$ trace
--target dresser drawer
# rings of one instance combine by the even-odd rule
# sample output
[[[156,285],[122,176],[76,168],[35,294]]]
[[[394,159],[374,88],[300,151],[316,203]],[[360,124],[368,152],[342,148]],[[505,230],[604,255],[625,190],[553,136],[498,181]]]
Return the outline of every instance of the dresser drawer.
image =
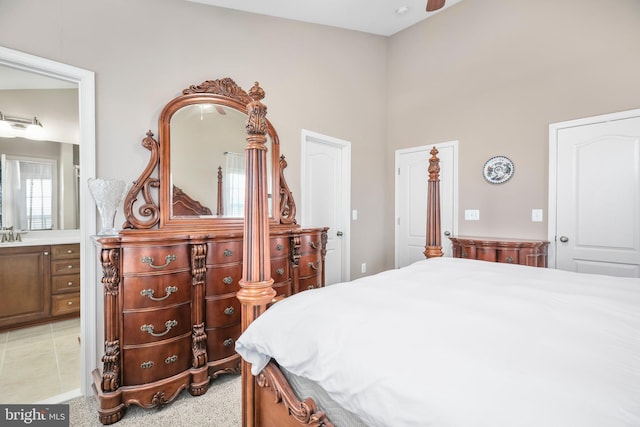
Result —
[[[125,277],[122,282],[123,306],[124,310],[140,308],[158,308],[192,301],[191,300],[192,275],[189,270],[180,272],[156,275]]]
[[[178,306],[164,309],[124,312],[123,319],[124,328],[123,335],[123,345],[131,345],[156,342],[162,340],[173,338],[191,331],[191,304],[183,304]]]
[[[80,244],[66,244],[64,245],[51,245],[51,259],[80,258]]]
[[[243,245],[242,240],[233,240],[229,241],[212,242],[208,244],[206,263],[208,265],[213,265],[240,262],[242,258]]]
[[[288,258],[281,258],[277,259],[271,259],[271,273],[274,283],[284,282],[290,278],[289,271],[290,262]]]
[[[51,315],[56,316],[74,313],[79,313],[80,309],[80,292],[67,294],[55,295],[51,295]]]
[[[321,282],[321,277],[318,275],[314,276],[308,277],[299,280],[299,286],[295,293],[307,290],[319,288],[323,286]]]
[[[281,257],[284,256],[288,256],[290,251],[290,237],[276,237],[270,239],[270,254],[271,258]]]
[[[123,274],[132,273],[145,273],[156,272],[158,273],[183,269],[190,269],[190,255],[188,245],[180,245],[178,246],[129,247],[123,248],[122,265]]]
[[[219,360],[231,356],[235,354],[235,342],[240,335],[241,325],[240,324],[223,328],[206,329],[207,339],[207,349],[209,361]]]
[[[321,249],[322,245],[320,233],[315,233],[313,234],[305,234],[300,236],[300,255],[311,254],[320,254]]]
[[[292,295],[291,282],[292,281],[288,281],[286,282],[275,284],[272,286],[276,293],[277,298],[278,297],[287,297]]]
[[[306,255],[301,257],[299,261],[299,276],[302,277],[313,275],[320,273],[322,268],[322,263],[321,259],[320,254],[315,255]]]
[[[61,260],[51,260],[51,273],[53,276],[58,275],[80,274],[80,259],[63,259]]]
[[[206,295],[218,295],[236,292],[240,289],[239,282],[242,277],[242,266],[239,262],[234,264],[208,268],[206,274]]]
[[[502,263],[512,263],[516,264],[519,263],[519,250],[515,249],[498,249],[497,252],[496,261]]]
[[[52,276],[51,280],[52,286],[51,290],[53,294],[68,292],[76,292],[80,290],[80,274],[72,274],[70,275],[66,275]]]
[[[190,368],[191,364],[191,347],[190,343],[191,335],[188,335],[158,344],[133,347],[128,347],[123,349],[123,366],[127,367],[123,371],[123,386],[151,383],[150,382],[175,375]]]
[[[205,301],[205,319],[207,328],[214,327],[220,327],[229,326],[240,322],[241,318],[241,306],[239,300],[234,295],[226,298],[212,299],[207,298]]]

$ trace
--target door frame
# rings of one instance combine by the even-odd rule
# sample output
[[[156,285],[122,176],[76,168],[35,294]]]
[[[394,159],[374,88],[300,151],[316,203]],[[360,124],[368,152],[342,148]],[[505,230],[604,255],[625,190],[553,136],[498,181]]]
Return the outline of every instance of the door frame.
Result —
[[[343,237],[340,239],[343,263],[342,262],[341,275],[342,281],[350,281],[350,245],[351,235],[350,230],[351,218],[350,214],[351,206],[351,142],[334,137],[307,130],[302,128],[301,133],[301,189],[305,188],[307,180],[306,160],[307,156],[307,147],[310,142],[318,143],[340,148],[342,169],[342,176],[344,177],[343,190],[341,195],[343,210],[342,214],[343,222]],[[309,200],[309,196],[306,191],[301,191],[301,223],[306,224]]]
[[[595,124],[625,119],[640,116],[640,109],[635,109],[582,118],[578,119],[549,124],[549,175],[548,186],[548,239],[550,243],[548,249],[548,268],[556,268],[557,240],[557,190],[558,168],[559,168],[557,156],[558,144],[558,134],[560,130],[568,128]]]
[[[95,77],[94,72],[0,46],[0,64],[30,72],[68,81],[78,85],[80,161],[80,182],[82,183],[95,176]],[[92,371],[97,359],[97,324],[96,295],[98,289],[95,285],[97,260],[90,236],[96,234],[96,210],[87,185],[80,185],[80,240],[81,312],[80,316],[81,328],[81,376],[80,393],[85,396],[91,396]]]
[[[425,145],[403,149],[399,149],[395,150],[394,176],[395,181],[394,184],[394,204],[395,208],[394,215],[394,268],[398,268],[399,262],[399,250],[400,228],[398,222],[400,218],[399,181],[398,177],[399,161],[400,155],[409,153],[426,151],[428,153],[435,146],[437,150],[443,147],[452,147],[454,152],[453,167],[453,175],[454,179],[453,186],[453,221],[451,235],[457,235],[458,231],[458,170],[459,140],[452,140],[439,143]],[[424,165],[428,169],[428,163]],[[425,175],[425,179],[428,179],[428,175]],[[425,199],[427,198],[427,194],[425,194]],[[428,154],[428,158],[431,156]]]

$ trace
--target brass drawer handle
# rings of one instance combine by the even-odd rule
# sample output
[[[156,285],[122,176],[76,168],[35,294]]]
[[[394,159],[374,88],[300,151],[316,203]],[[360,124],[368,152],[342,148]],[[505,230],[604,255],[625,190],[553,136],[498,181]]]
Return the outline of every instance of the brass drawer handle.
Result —
[[[167,255],[165,258],[165,264],[161,265],[154,265],[153,262],[153,257],[146,256],[142,257],[141,262],[145,264],[148,264],[150,268],[161,269],[167,267],[171,262],[176,260],[176,255]]]
[[[173,355],[168,357],[165,359],[165,364],[169,364],[174,363],[178,360],[178,356],[177,355]]]
[[[228,257],[232,256],[233,252],[232,250],[226,249],[223,251],[223,255],[226,257]]]
[[[234,340],[231,338],[227,338],[229,339],[224,340],[223,344],[225,347],[229,347],[233,345],[234,344]]]
[[[467,258],[468,256],[469,255],[465,252],[463,252],[462,255],[463,258]]]
[[[162,301],[166,299],[173,293],[177,292],[178,288],[175,286],[169,286],[165,288],[165,292],[166,292],[165,296],[163,297],[158,298],[154,297],[154,290],[150,289],[145,289],[140,292],[140,295],[144,297],[148,297],[150,300],[155,301]]]
[[[284,268],[279,268],[276,270],[276,274],[281,276],[282,275],[284,274]]]
[[[315,288],[315,286],[313,285],[309,285],[308,288],[308,290],[311,290]]]
[[[315,263],[309,262],[309,267],[312,269],[317,271],[320,265],[320,262],[317,263],[317,266]]]
[[[231,276],[228,276],[224,277],[223,280],[222,280],[224,284],[229,285],[233,283],[233,278]]]
[[[154,366],[154,362],[152,361],[147,361],[142,363],[141,363],[140,367],[143,369],[148,369],[153,367]]]
[[[234,314],[235,312],[235,311],[234,307],[228,307],[224,310],[224,314],[230,316]]]
[[[166,335],[172,328],[176,326],[178,322],[175,320],[168,320],[165,324],[166,329],[164,332],[160,333],[155,333],[154,331],[154,327],[151,323],[150,325],[145,324],[140,327],[141,331],[146,332],[155,337]]]
[[[312,241],[310,241],[309,244],[310,247],[314,249],[317,249],[318,248],[318,244],[317,244]]]
[[[282,251],[284,248],[285,247],[281,244],[277,244],[276,247],[276,248],[278,251]]]
[[[507,263],[511,263],[515,260],[511,257],[507,257],[506,260]]]

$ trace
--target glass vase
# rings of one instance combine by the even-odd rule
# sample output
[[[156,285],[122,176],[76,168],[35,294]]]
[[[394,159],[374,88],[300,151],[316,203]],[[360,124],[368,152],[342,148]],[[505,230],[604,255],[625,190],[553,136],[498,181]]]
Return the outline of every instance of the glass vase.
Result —
[[[110,179],[88,178],[88,184],[89,190],[95,201],[101,218],[101,226],[100,230],[97,234],[102,236],[109,235],[114,235],[118,234],[114,227],[115,216],[118,208],[124,197],[128,187],[123,180]]]

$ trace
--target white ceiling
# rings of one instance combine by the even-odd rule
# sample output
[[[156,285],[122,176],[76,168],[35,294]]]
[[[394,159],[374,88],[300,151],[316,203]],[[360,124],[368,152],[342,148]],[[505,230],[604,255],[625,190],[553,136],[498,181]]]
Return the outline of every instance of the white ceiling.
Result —
[[[391,35],[417,23],[461,1],[462,0],[447,0],[444,8],[434,12],[426,12],[426,0],[268,0],[186,0],[198,3],[300,21],[325,25],[387,36]],[[402,8],[406,8],[405,13],[396,13]]]

